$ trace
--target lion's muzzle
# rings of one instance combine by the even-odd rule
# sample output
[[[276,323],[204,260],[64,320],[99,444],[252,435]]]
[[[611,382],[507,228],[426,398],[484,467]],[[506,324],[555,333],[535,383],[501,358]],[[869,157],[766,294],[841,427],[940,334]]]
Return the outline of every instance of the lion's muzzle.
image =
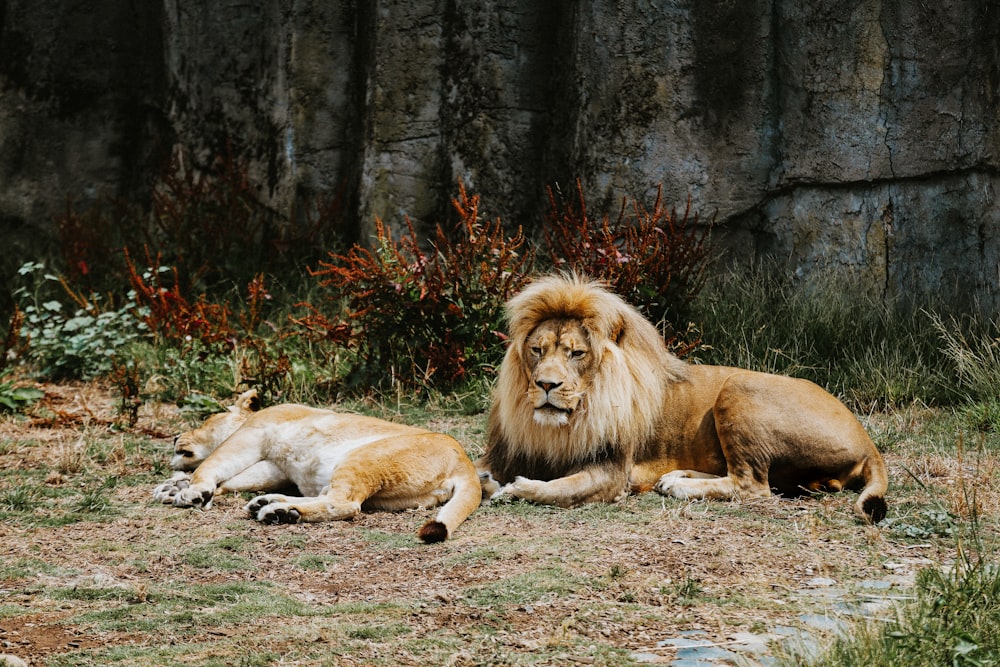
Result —
[[[573,414],[573,409],[560,407],[548,402],[534,408],[534,420],[538,425],[558,427],[568,425],[570,416]]]

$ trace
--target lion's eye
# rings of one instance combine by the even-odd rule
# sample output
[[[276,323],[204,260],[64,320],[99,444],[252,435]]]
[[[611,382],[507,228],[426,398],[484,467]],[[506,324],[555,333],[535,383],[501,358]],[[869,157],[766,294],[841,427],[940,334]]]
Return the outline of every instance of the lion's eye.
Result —
[[[531,347],[530,350],[533,355],[537,357],[541,357],[542,351],[541,347],[535,347]]]
[[[583,357],[586,353],[586,351],[577,349],[570,352],[570,357],[573,359],[579,359]]]

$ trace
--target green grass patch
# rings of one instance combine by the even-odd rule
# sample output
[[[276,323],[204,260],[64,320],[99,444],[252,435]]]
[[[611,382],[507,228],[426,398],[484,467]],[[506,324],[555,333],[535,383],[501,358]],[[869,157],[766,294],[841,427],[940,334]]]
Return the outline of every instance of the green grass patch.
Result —
[[[30,512],[36,509],[42,495],[37,486],[13,486],[0,490],[0,519],[14,519],[18,514]]]
[[[51,588],[46,591],[49,598],[56,600],[65,600],[90,602],[95,601],[114,601],[123,602],[135,600],[135,592],[123,586],[116,586],[102,587],[73,585],[72,587],[60,588]]]
[[[29,579],[43,575],[54,576],[64,576],[74,574],[74,571],[67,570],[55,564],[32,558],[22,558],[0,565],[0,579]]]
[[[289,597],[265,582],[233,582],[235,583],[155,587],[144,592],[144,604],[127,604],[83,613],[75,617],[76,622],[94,626],[103,631],[113,630],[126,632],[155,633],[160,631],[187,635],[200,632],[202,628],[251,623],[261,618],[274,617],[306,617],[331,613],[329,609],[310,605]],[[135,601],[135,597],[129,589],[122,588],[113,593],[112,588],[83,594],[101,596],[93,599],[115,600],[120,602]],[[74,594],[69,588],[63,592],[55,591],[51,595],[72,599]]]
[[[392,624],[378,625],[350,626],[346,627],[344,631],[348,638],[357,640],[376,641],[383,641],[410,634],[412,633],[412,629],[405,624],[391,623]]]
[[[592,587],[596,580],[580,577],[561,567],[542,567],[530,572],[505,577],[485,585],[467,588],[463,593],[463,597],[472,604],[493,607],[524,605],[573,593],[582,587]]]
[[[208,643],[194,643],[165,646],[161,645],[117,646],[102,647],[98,649],[82,650],[55,656],[45,663],[51,667],[93,667],[97,665],[126,664],[132,667],[158,667],[169,664],[197,664],[204,667],[268,667],[277,663],[281,656],[273,652],[249,650],[245,648],[231,646],[227,640]]]
[[[203,544],[199,544],[189,548],[183,553],[182,560],[185,564],[197,568],[218,571],[253,571],[256,567],[249,558],[242,556],[240,552],[246,551],[249,545],[245,538],[237,537],[227,537]]]
[[[99,481],[86,476],[74,476],[73,482],[56,485],[45,484],[40,478],[42,471],[30,471],[17,475],[12,475],[0,480],[11,485],[0,490],[0,520],[27,526],[42,527],[62,526],[84,521],[107,522],[122,512],[114,503],[104,481]]]
[[[9,618],[15,618],[24,615],[25,611],[23,607],[11,604],[0,604],[0,619]]]
[[[296,557],[294,562],[297,567],[304,570],[322,572],[327,571],[332,565],[342,562],[343,558],[327,554],[319,554],[309,553]]]

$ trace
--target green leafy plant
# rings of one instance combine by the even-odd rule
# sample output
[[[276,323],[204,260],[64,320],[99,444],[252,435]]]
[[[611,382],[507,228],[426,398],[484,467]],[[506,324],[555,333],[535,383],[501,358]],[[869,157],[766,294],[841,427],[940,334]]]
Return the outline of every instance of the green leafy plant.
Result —
[[[108,373],[112,368],[116,350],[148,335],[148,330],[141,319],[141,311],[130,304],[117,308],[109,308],[107,301],[98,295],[85,296],[73,290],[65,280],[45,271],[44,265],[37,263],[25,263],[19,272],[29,283],[14,290],[23,319],[19,329],[24,357],[37,365],[40,374],[55,379],[88,379]],[[56,298],[52,288],[61,290],[65,302]]]
[[[468,194],[461,184],[458,197],[452,201],[459,220],[449,232],[438,225],[430,249],[424,251],[409,220],[407,233],[398,242],[379,220],[375,249],[355,245],[346,254],[332,255],[313,272],[326,293],[334,315],[327,315],[310,302],[301,304],[309,312],[295,321],[319,339],[346,346],[357,354],[347,381],[352,387],[392,385],[428,389],[454,389],[475,373],[487,370],[499,362],[503,349],[502,322],[504,302],[524,283],[533,258],[520,231],[508,237],[499,220],[485,221],[479,215],[479,196]]]
[[[44,392],[36,387],[19,385],[13,380],[0,381],[0,412],[21,413],[38,400],[44,397]]]

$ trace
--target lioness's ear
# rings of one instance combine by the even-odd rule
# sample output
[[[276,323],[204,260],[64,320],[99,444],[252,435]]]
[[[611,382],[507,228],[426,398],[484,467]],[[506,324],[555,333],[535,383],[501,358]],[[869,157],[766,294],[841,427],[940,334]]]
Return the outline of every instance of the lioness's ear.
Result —
[[[237,410],[241,412],[252,412],[257,411],[260,407],[260,400],[258,394],[257,389],[253,388],[240,395],[234,405]]]

